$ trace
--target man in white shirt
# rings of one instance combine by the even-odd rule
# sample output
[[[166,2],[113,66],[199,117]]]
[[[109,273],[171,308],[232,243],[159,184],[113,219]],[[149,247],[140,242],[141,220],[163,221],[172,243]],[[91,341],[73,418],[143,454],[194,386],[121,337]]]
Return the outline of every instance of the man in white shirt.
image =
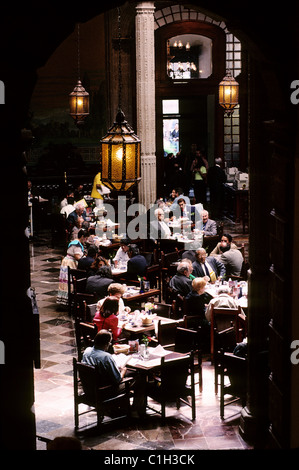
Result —
[[[211,320],[211,316],[212,306],[221,308],[238,308],[238,304],[234,299],[234,298],[229,295],[229,287],[226,285],[221,285],[218,290],[218,294],[217,297],[213,298],[209,303],[205,313],[206,319],[210,322]],[[247,317],[242,309],[241,310],[240,318],[244,319]]]
[[[125,239],[120,242],[120,248],[118,249],[116,254],[113,260],[114,262],[114,266],[117,267],[117,265],[122,264],[122,265],[127,264],[127,263],[129,259],[128,253],[129,247],[129,240]]]
[[[158,239],[166,239],[170,237],[171,235],[171,231],[170,229],[164,220],[164,213],[163,209],[159,208],[155,210],[154,214],[156,218],[156,220],[151,221],[150,226],[150,232],[151,238]]]

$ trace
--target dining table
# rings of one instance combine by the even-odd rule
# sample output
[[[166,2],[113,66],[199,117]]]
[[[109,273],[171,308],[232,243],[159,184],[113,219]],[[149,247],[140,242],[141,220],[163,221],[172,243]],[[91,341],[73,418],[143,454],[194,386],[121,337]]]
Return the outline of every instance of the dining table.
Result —
[[[172,319],[165,317],[161,317],[157,315],[152,315],[152,319],[151,323],[147,324],[142,323],[142,321],[135,317],[139,315],[142,316],[142,314],[138,312],[138,313],[134,315],[134,311],[132,314],[128,315],[125,320],[119,319],[119,325],[123,325],[123,330],[129,334],[131,338],[141,337],[142,335],[153,332],[156,332],[159,321],[163,324],[171,324],[176,323],[180,324],[179,320]],[[131,319],[127,318],[131,317]],[[148,316],[151,317],[151,315]]]
[[[142,352],[138,351],[138,352],[129,353],[128,355],[122,354],[114,354],[113,356],[116,362],[119,367],[126,367],[133,370],[149,372],[160,367],[161,365],[161,358],[165,356],[165,360],[170,360],[179,359],[185,357],[187,353],[181,353],[170,350],[165,349],[160,344],[155,347],[147,347],[148,353],[146,358],[143,357]]]
[[[136,286],[127,286],[126,292],[123,296],[123,298],[126,304],[141,304],[148,299],[158,297],[160,300],[161,296],[161,292],[160,289],[153,289],[151,288],[141,293],[140,292],[140,288]]]

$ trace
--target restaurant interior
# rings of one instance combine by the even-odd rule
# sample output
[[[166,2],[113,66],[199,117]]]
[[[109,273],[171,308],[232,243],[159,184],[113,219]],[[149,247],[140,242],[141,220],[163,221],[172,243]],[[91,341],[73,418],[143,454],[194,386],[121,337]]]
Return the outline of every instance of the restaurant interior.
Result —
[[[33,1],[15,11],[7,4],[1,18],[3,71],[0,77],[5,95],[0,107],[2,135],[2,201],[10,201],[12,225],[2,244],[2,278],[0,334],[0,373],[1,389],[0,449],[8,450],[55,450],[55,438],[65,438],[61,445],[79,445],[82,450],[125,451],[273,450],[298,448],[299,441],[297,344],[299,338],[297,272],[298,207],[296,196],[299,184],[297,128],[298,110],[292,95],[298,74],[298,37],[295,11],[287,4],[273,6],[263,18],[257,5],[208,1],[112,1],[108,4],[99,3],[63,12],[53,3],[40,7]],[[94,344],[96,303],[108,294],[108,284],[113,282],[125,286],[122,298],[127,310],[117,314],[121,333],[112,343],[114,360],[126,362],[127,376],[133,375],[143,393],[129,389],[132,379],[124,380],[122,393],[104,400],[104,391],[88,399],[83,377],[90,377],[94,369],[82,366],[83,351]],[[218,312],[214,307],[208,324],[193,323],[186,296],[173,287],[182,263],[188,272],[189,291],[196,265],[195,252],[203,247],[211,264],[225,258],[214,251],[228,234],[232,238],[229,252],[236,251],[242,260],[239,272],[207,272],[205,292],[212,304],[220,289],[227,287],[229,296],[237,305]],[[90,246],[96,246],[110,280],[100,294],[88,287],[91,276],[77,266],[64,264],[73,240],[77,241],[82,229],[88,230],[83,242],[84,258]],[[218,157],[224,178],[217,204],[209,175]],[[63,201],[71,205],[71,214],[83,203],[84,219],[71,225]],[[146,415],[132,416],[133,399],[146,396]],[[143,271],[129,275],[135,250],[147,262]],[[115,255],[127,243],[133,252],[125,264],[116,266]],[[203,209],[215,223],[215,233],[204,233]],[[168,235],[154,229],[159,208],[162,212]],[[245,344],[246,355],[239,357],[234,347]],[[100,191],[94,192],[96,177],[100,173]],[[179,206],[182,196],[187,202],[185,214]],[[185,266],[190,256],[193,264],[189,271]],[[58,304],[59,291],[66,300]],[[178,338],[185,334],[183,347]]]

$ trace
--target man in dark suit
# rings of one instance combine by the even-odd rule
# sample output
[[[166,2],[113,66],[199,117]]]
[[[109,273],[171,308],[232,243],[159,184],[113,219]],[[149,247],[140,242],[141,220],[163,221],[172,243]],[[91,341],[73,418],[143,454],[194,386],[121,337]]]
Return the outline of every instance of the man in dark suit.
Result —
[[[114,282],[113,279],[110,266],[101,266],[98,270],[95,275],[88,277],[86,283],[86,293],[92,294],[95,293],[98,300],[102,299],[103,297],[107,296],[108,292],[108,288],[110,284]]]
[[[212,257],[207,257],[207,254],[204,248],[200,248],[196,250],[196,261],[193,262],[192,267],[193,265],[193,270],[192,274],[196,277],[203,277],[207,276],[209,278],[210,282],[214,283],[218,277],[224,278],[226,274],[226,270],[224,265],[217,259]]]
[[[183,261],[178,265],[177,269],[177,273],[170,279],[169,286],[175,291],[185,297],[186,296],[191,292],[192,288],[192,281],[189,276],[190,276],[192,270],[191,265],[185,261]]]
[[[146,272],[147,264],[146,260],[144,256],[140,254],[138,246],[134,244],[130,244],[129,247],[128,253],[129,259],[127,265],[127,274],[126,276],[128,280],[137,280],[139,275],[141,277],[145,276]]]

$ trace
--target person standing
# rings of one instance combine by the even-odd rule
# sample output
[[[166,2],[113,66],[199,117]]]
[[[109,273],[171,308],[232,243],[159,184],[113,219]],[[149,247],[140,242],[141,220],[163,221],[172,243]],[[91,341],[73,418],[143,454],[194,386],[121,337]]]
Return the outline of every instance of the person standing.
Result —
[[[223,208],[224,196],[225,192],[224,189],[224,185],[227,180],[226,174],[221,166],[222,162],[222,158],[216,157],[214,166],[210,167],[207,174],[207,183],[209,188],[210,194],[210,209],[213,217],[218,219],[222,217],[223,213]]]
[[[206,202],[206,185],[207,169],[201,156],[200,151],[196,151],[196,155],[191,165],[191,171],[193,178],[194,195],[197,203],[202,203],[202,204]]]
[[[66,255],[63,259],[61,264],[59,276],[59,281],[57,298],[56,302],[62,307],[68,307],[68,268],[77,269],[78,260],[81,259],[84,253],[84,242],[88,236],[88,232],[84,230],[80,230],[76,239],[71,241],[68,246]]]
[[[93,181],[93,185],[91,193],[91,197],[94,199],[96,207],[102,207],[104,203],[103,193],[108,194],[109,194],[110,190],[103,185],[101,178],[101,172],[98,172],[95,176]]]

